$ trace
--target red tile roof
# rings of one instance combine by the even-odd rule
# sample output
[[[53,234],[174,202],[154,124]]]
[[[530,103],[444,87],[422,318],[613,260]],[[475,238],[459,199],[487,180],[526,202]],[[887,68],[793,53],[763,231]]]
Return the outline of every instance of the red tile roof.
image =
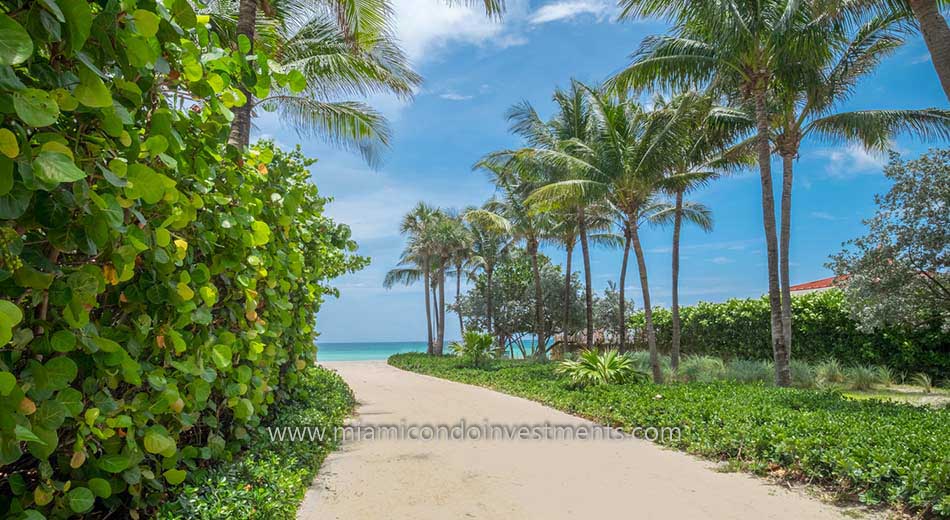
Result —
[[[792,286],[788,289],[792,292],[806,290],[812,290],[833,287],[836,281],[847,279],[847,275],[839,277],[835,276]]]

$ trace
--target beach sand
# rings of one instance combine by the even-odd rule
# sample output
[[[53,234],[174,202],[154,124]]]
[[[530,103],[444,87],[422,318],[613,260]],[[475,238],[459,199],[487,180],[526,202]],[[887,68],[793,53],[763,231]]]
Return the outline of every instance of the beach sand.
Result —
[[[298,513],[299,520],[430,519],[474,519],[551,520],[584,518],[711,519],[817,519],[844,518],[839,509],[798,492],[742,473],[716,472],[714,463],[660,447],[644,440],[381,440],[346,441],[339,451],[329,455]],[[365,425],[413,424],[456,425],[461,420],[478,426],[487,422],[514,425],[533,424],[588,425],[592,423],[533,402],[476,387],[398,370],[381,361],[323,363],[340,373],[353,389],[360,404],[353,421]]]

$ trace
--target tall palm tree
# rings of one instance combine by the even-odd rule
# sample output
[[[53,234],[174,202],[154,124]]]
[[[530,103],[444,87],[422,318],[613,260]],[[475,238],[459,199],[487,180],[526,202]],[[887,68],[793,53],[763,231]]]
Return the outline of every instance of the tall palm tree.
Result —
[[[541,186],[531,194],[529,202],[543,206],[571,200],[604,199],[615,209],[624,238],[624,256],[629,256],[629,248],[633,247],[638,267],[645,314],[646,330],[654,381],[663,382],[656,342],[646,265],[639,234],[640,226],[645,222],[653,196],[663,188],[663,183],[675,165],[674,159],[682,150],[682,143],[689,128],[689,113],[684,110],[646,111],[638,104],[622,96],[584,87],[590,99],[596,125],[589,142],[574,141],[572,153],[543,149],[522,149],[518,154],[550,165],[569,165],[584,176]],[[621,342],[625,342],[626,328],[625,320],[621,320]],[[623,302],[625,286],[621,282],[620,297]],[[621,279],[625,281],[625,262],[621,268]]]
[[[441,213],[426,227],[425,240],[431,253],[435,260],[435,283],[438,288],[436,325],[437,333],[433,348],[433,354],[439,356],[443,355],[446,322],[445,317],[446,305],[445,296],[446,272],[451,266],[454,257],[460,249],[466,249],[469,245],[469,237],[467,231],[458,220]]]
[[[828,52],[824,60],[811,64],[812,68],[789,79],[779,78],[773,99],[776,122],[772,137],[775,150],[782,160],[783,179],[781,200],[780,267],[782,294],[782,323],[787,346],[792,348],[792,321],[789,264],[789,256],[794,162],[798,157],[802,141],[813,135],[824,141],[843,141],[855,143],[873,151],[887,151],[893,137],[901,133],[910,134],[923,139],[946,140],[950,135],[950,110],[936,109],[835,111],[850,97],[859,81],[873,72],[879,63],[904,43],[900,14],[874,14],[853,30],[840,26],[829,31]]]
[[[402,254],[397,268],[388,272],[384,281],[384,286],[388,288],[398,283],[410,285],[421,278],[424,283],[424,289],[427,329],[427,353],[432,354],[434,345],[433,336],[430,291],[432,276],[433,253],[431,247],[430,233],[436,221],[442,217],[441,210],[420,202],[404,216],[400,224],[400,232],[408,237],[409,242]]]
[[[513,241],[522,241],[531,260],[535,294],[535,333],[537,345],[535,353],[540,359],[546,357],[548,335],[545,328],[543,296],[538,258],[540,244],[548,239],[553,222],[549,215],[532,211],[526,199],[532,190],[538,186],[541,178],[539,170],[528,165],[519,163],[512,158],[500,162],[495,159],[489,158],[476,164],[477,168],[483,169],[491,174],[501,197],[493,200],[483,209],[470,211],[467,215],[470,220],[474,220],[510,235]]]
[[[470,209],[463,215],[463,219],[469,224],[469,228],[472,234],[472,241],[470,262],[473,275],[479,268],[485,273],[487,286],[485,295],[487,308],[487,328],[489,333],[494,334],[494,293],[493,278],[495,267],[505,256],[510,238],[494,224],[486,225],[476,213],[469,215],[475,209]],[[495,207],[494,203],[490,201],[482,209],[488,211],[490,207]]]
[[[622,0],[622,18],[657,15],[668,19],[674,24],[674,34],[646,38],[634,55],[632,63],[611,80],[619,88],[646,87],[652,85],[675,89],[709,86],[714,93],[724,95],[752,108],[756,129],[755,148],[758,162],[762,197],[763,225],[766,243],[772,344],[777,386],[787,386],[791,384],[790,357],[783,331],[774,199],[772,184],[770,134],[772,115],[768,102],[768,96],[779,74],[789,75],[801,69],[808,69],[808,63],[824,61],[829,51],[827,44],[829,20],[813,3],[796,0],[725,0],[721,2],[696,2],[688,0]]]
[[[569,150],[573,141],[586,141],[592,129],[592,112],[584,90],[579,82],[572,79],[570,89],[556,89],[551,99],[557,108],[553,117],[547,121],[542,120],[530,103],[524,102],[511,108],[508,113],[512,131],[523,138],[529,147],[556,150]],[[589,235],[591,216],[586,202],[581,201],[561,210],[575,212],[584,269],[586,325],[586,349],[593,349],[593,294]],[[569,168],[549,167],[542,170],[546,176],[544,182],[554,182],[571,178],[576,174]],[[511,151],[496,153],[496,158],[511,156]]]

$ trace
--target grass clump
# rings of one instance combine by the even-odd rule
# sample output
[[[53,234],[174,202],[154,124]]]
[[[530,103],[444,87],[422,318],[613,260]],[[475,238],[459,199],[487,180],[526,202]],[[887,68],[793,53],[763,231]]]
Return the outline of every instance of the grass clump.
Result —
[[[946,463],[950,454],[950,408],[933,409],[873,400],[849,400],[836,391],[781,388],[760,384],[740,384],[733,381],[662,385],[645,382],[577,388],[554,365],[510,360],[494,360],[485,370],[459,369],[454,361],[417,354],[401,354],[389,358],[390,365],[439,377],[482,386],[534,400],[606,424],[628,427],[680,427],[681,437],[661,439],[666,445],[716,460],[735,461],[750,470],[764,474],[781,466],[788,476],[818,482],[870,504],[883,503],[913,509],[924,515],[950,515],[950,467]],[[754,380],[763,372],[762,365],[732,362],[725,366],[726,377]]]
[[[770,362],[758,360],[754,360],[737,359],[729,362],[726,367],[725,376],[726,380],[734,381],[740,383],[751,383],[755,382],[768,383],[772,382],[774,378],[774,371],[773,366]]]
[[[268,520],[295,519],[300,502],[327,454],[335,448],[336,443],[331,434],[344,420],[353,408],[355,401],[351,391],[341,377],[334,372],[318,367],[312,367],[304,371],[291,399],[251,434],[253,450],[230,462],[224,462],[212,467],[194,469],[193,484],[185,485],[180,494],[162,506],[154,518],[162,520],[238,518]],[[324,440],[272,441],[267,427],[322,427],[325,435]]]

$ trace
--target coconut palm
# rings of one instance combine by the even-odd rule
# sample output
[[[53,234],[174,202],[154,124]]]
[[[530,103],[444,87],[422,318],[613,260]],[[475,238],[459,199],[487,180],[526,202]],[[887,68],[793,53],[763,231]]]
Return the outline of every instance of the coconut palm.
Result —
[[[507,251],[509,237],[495,225],[490,223],[486,225],[482,219],[478,218],[478,214],[469,215],[469,210],[463,215],[463,219],[468,223],[472,236],[471,252],[470,261],[472,275],[480,269],[485,273],[487,286],[485,295],[487,308],[487,328],[490,333],[494,333],[493,321],[494,315],[493,286],[493,278],[495,266],[503,259]],[[495,203],[489,202],[483,210],[491,212],[487,208],[495,207]]]
[[[611,80],[619,88],[657,86],[663,88],[681,89],[709,86],[715,94],[721,94],[751,108],[756,126],[755,148],[759,169],[762,198],[763,225],[766,242],[772,343],[777,385],[788,386],[791,382],[789,354],[783,332],[774,200],[772,189],[770,133],[772,114],[767,100],[778,75],[789,76],[801,70],[807,70],[809,63],[824,61],[829,53],[827,42],[830,19],[811,2],[792,0],[726,0],[722,2],[695,2],[687,0],[622,0],[622,18],[657,15],[669,19],[674,25],[674,34],[646,38],[634,55],[632,63]]]
[[[512,131],[521,136],[529,147],[554,150],[569,150],[571,142],[587,140],[592,129],[592,112],[584,90],[579,82],[572,79],[570,89],[556,89],[551,99],[557,108],[553,117],[548,121],[542,120],[530,103],[524,102],[511,108],[508,113]],[[593,294],[591,268],[589,230],[591,217],[586,200],[560,209],[560,211],[574,211],[584,267],[586,324],[586,349],[593,349]],[[545,176],[545,183],[570,179],[575,173],[569,168],[557,168],[549,165],[541,170]],[[511,155],[511,151],[496,153],[497,159]]]
[[[409,241],[401,256],[399,265],[388,273],[384,280],[384,287],[389,288],[398,283],[410,286],[421,278],[424,283],[424,289],[427,329],[427,352],[432,355],[434,346],[433,339],[430,288],[432,277],[433,254],[429,237],[430,231],[436,221],[442,217],[441,210],[420,202],[403,217],[400,226],[400,232],[408,237]]]
[[[531,191],[538,186],[542,177],[539,170],[527,164],[521,164],[512,157],[502,161],[491,158],[476,163],[476,167],[491,173],[495,185],[500,191],[500,197],[489,202],[484,209],[473,210],[467,213],[468,219],[510,235],[513,241],[523,242],[525,249],[531,260],[535,293],[535,331],[537,346],[535,353],[540,358],[546,357],[548,335],[545,329],[543,299],[538,255],[540,244],[549,238],[550,231],[553,227],[553,220],[549,215],[532,211],[526,200]]]
[[[438,290],[436,323],[437,335],[433,347],[433,354],[439,356],[443,354],[445,331],[445,313],[446,309],[445,294],[446,274],[459,250],[468,248],[470,239],[467,229],[461,225],[460,221],[441,213],[427,226],[424,238],[427,248],[435,260],[435,284]]]
[[[892,138],[901,133],[910,134],[922,139],[943,140],[950,138],[950,110],[936,109],[836,111],[852,94],[858,81],[872,73],[880,62],[904,43],[900,15],[893,14],[871,16],[853,31],[843,26],[829,31],[829,51],[822,62],[811,63],[812,68],[788,80],[779,79],[773,100],[776,123],[772,138],[776,152],[782,159],[783,178],[781,199],[780,258],[783,333],[789,350],[792,346],[792,323],[789,266],[790,231],[794,161],[798,158],[801,142],[812,135],[823,141],[843,141],[853,143],[874,151],[884,151],[889,148]]]
[[[577,178],[548,184],[534,191],[528,201],[540,206],[557,205],[570,200],[604,200],[614,208],[624,240],[624,257],[628,256],[632,245],[637,262],[643,299],[647,340],[650,351],[654,381],[662,383],[662,372],[658,357],[646,265],[639,234],[640,227],[646,220],[654,195],[663,188],[663,183],[675,165],[674,159],[682,150],[682,143],[689,128],[689,112],[684,110],[670,110],[646,111],[638,104],[622,96],[584,87],[590,100],[596,126],[588,142],[574,141],[571,152],[542,149],[522,149],[517,155],[547,164],[571,168],[579,174]],[[625,341],[626,325],[621,319],[621,345]],[[625,280],[626,262],[621,266],[621,280]],[[623,302],[624,283],[620,283],[620,297]]]

